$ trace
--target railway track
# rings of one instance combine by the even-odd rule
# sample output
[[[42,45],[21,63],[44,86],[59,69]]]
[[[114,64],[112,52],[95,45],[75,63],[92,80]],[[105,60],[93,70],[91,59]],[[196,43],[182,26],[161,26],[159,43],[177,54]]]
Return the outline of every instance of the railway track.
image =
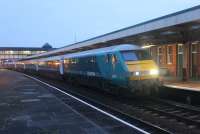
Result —
[[[96,100],[83,95],[78,93],[73,92],[68,90],[60,89],[63,92],[60,92],[57,90],[50,89],[50,91],[54,94],[65,103],[68,103],[66,104],[71,105],[69,104],[74,102],[69,102],[67,98],[69,97],[65,95],[67,94],[62,93],[64,92],[71,95],[76,97],[81,100],[88,103],[93,106],[98,107],[98,108],[111,114],[130,124],[139,128],[140,128],[146,132],[153,134],[172,134],[171,132],[164,129],[160,127],[140,119],[130,114],[124,112],[119,109],[116,108],[111,106],[112,105],[107,105]]]
[[[81,92],[81,93],[76,90],[69,90],[64,86],[58,86],[58,83],[49,82],[60,89],[64,92],[67,92],[87,102],[116,116],[138,127],[143,129],[148,132],[157,134],[160,133],[182,133],[180,134],[188,133],[199,133],[200,127],[199,123],[200,119],[200,111],[198,108],[187,105],[159,99],[134,100],[124,99],[119,98],[115,99],[106,97],[101,99],[87,93]],[[52,90],[52,92],[65,102],[66,102],[65,97],[62,93]],[[50,81],[45,81],[48,82]]]
[[[83,100],[101,109],[102,109],[107,112],[112,114],[113,115],[114,115],[121,119],[126,121],[127,122],[144,130],[147,132],[151,133],[152,134],[171,134],[171,132],[166,130],[162,128],[152,124],[149,122],[144,121],[136,117],[135,117],[132,115],[119,110],[119,109],[112,107],[109,105],[104,104],[94,100],[90,98],[88,98],[82,95],[78,94],[70,93],[79,98],[82,100]],[[66,102],[65,96],[66,98],[66,96],[57,92],[53,91],[59,98],[65,102]]]
[[[199,108],[192,106],[171,101],[153,98],[145,100],[140,100],[140,102],[126,102],[126,107],[128,107],[133,110],[138,110],[144,112],[150,113],[150,115],[153,115],[159,118],[162,118],[166,120],[166,123],[168,120],[170,125],[171,122],[172,124],[176,126],[174,128],[177,129],[179,125],[180,127],[181,125],[180,130],[174,130],[173,131],[173,127],[169,127],[168,125],[166,129],[172,132],[183,133],[199,133],[200,125],[200,108]]]
[[[162,114],[169,117],[174,118],[178,121],[185,123],[189,126],[192,127],[196,127],[200,128],[200,109],[195,107],[190,106],[178,103],[175,102],[158,99],[156,101],[154,98],[154,101],[150,101],[145,104],[145,107],[149,109]]]

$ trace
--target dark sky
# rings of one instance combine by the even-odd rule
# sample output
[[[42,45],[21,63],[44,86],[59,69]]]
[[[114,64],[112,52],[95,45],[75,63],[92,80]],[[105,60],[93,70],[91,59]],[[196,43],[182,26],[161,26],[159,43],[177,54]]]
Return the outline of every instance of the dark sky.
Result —
[[[55,47],[61,47],[75,42],[84,40],[90,38],[129,26],[158,17],[171,13],[195,6],[200,4],[200,0],[136,0],[69,0],[0,0],[0,47],[5,46],[23,46],[38,47],[42,46],[45,42],[49,42],[51,44]]]

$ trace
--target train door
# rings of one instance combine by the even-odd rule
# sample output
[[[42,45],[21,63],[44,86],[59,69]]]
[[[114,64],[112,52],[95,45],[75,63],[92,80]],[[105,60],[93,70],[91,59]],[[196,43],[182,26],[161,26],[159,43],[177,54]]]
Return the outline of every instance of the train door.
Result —
[[[59,67],[59,71],[62,76],[64,73],[64,59],[62,57],[59,62],[60,62]]]
[[[177,76],[180,78],[184,77],[183,76],[183,44],[178,44],[178,48],[177,61]]]
[[[107,62],[106,60],[107,64],[107,68],[108,76],[111,80],[112,78],[113,71],[112,62],[112,54],[107,54],[107,60],[106,58]]]
[[[117,76],[116,77],[117,73],[116,75],[117,71],[117,56],[114,54],[113,53],[111,57],[112,69],[111,67],[112,74],[112,78],[116,78]]]
[[[200,45],[198,44],[192,44],[191,51],[191,77],[194,79],[198,79],[198,48]]]

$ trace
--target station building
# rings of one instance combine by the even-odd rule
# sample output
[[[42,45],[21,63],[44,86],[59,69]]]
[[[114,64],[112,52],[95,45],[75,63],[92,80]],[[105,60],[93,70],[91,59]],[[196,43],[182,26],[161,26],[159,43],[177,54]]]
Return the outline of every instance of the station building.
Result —
[[[160,72],[165,78],[183,80],[200,80],[200,43],[196,42],[193,42],[189,44],[170,44],[160,45],[156,45],[150,48],[150,52],[153,58],[159,66],[160,68]]]
[[[60,48],[56,50],[37,55],[41,57],[46,56],[51,56],[59,54],[68,53],[104,47],[107,47],[120,44],[137,44],[143,47],[148,48],[153,58],[157,63],[160,67],[160,72],[163,78],[173,80],[200,80],[200,6],[196,6],[185,10],[174,13],[154,19],[141,23],[122,29],[109,33],[96,37]],[[34,56],[29,57],[34,59]]]
[[[49,44],[48,46],[47,44],[42,47],[0,47],[0,64],[2,64],[6,62],[10,62],[15,61],[19,59],[24,58],[28,56],[40,54],[48,51],[53,50],[53,49]]]

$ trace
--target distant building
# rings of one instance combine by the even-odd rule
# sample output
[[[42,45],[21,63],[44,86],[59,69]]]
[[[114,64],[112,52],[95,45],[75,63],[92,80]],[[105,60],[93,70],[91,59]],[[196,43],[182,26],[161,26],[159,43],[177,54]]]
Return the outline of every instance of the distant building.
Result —
[[[42,53],[53,50],[55,48],[50,47],[52,46],[46,43],[46,44],[42,46],[44,47],[39,48],[41,47],[0,47],[0,64],[5,63],[3,62],[14,61],[21,58],[25,58],[25,57],[33,55]]]

